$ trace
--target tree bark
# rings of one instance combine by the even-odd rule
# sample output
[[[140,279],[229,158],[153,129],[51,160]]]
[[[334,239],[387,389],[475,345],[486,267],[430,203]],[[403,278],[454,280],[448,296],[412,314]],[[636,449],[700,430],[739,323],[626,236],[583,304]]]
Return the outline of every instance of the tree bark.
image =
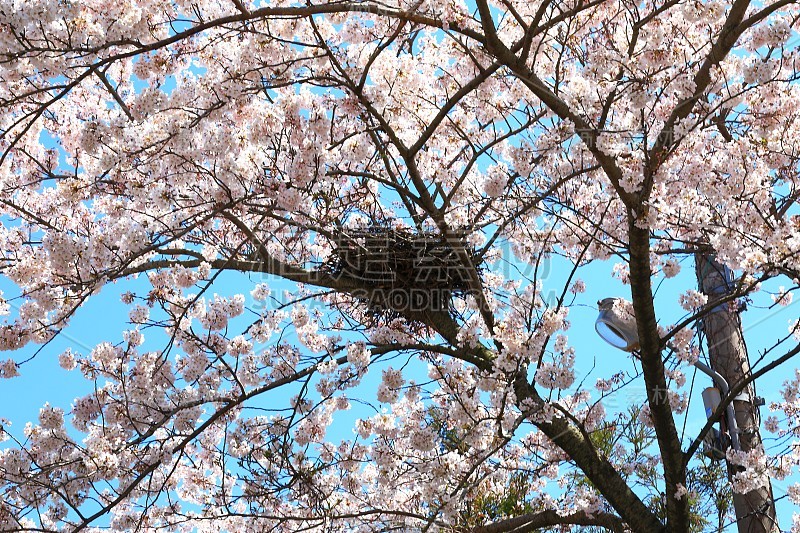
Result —
[[[737,303],[735,300],[720,305],[703,318],[703,329],[706,336],[711,367],[726,380],[731,388],[747,379],[750,374],[750,366]],[[764,472],[761,476],[762,486],[744,494],[734,493],[733,500],[739,533],[771,533],[779,530],[770,479]],[[761,448],[760,417],[755,403],[756,393],[754,383],[750,383],[733,403],[742,451],[748,451]],[[695,258],[697,279],[700,290],[709,297],[709,302],[730,295],[734,288],[727,269],[710,254],[697,254]],[[728,462],[728,472],[729,478],[741,470],[740,466]]]
[[[688,498],[675,498],[679,486],[687,486],[687,473],[683,460],[681,441],[676,427],[672,408],[666,393],[668,387],[662,354],[663,346],[659,335],[651,282],[652,278],[650,258],[650,230],[638,226],[636,219],[630,216],[628,221],[630,282],[633,308],[636,319],[640,347],[639,354],[646,388],[649,409],[663,465],[665,488],[665,502],[668,531],[683,532],[689,530],[689,507]]]

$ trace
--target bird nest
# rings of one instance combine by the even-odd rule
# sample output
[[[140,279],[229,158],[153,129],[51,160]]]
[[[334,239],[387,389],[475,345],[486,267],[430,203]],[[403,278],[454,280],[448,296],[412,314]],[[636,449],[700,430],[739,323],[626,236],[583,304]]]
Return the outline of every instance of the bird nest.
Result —
[[[357,300],[365,304],[373,317],[390,320],[402,317],[414,320],[431,312],[452,310],[452,297],[467,294],[470,289],[470,269],[480,266],[480,258],[472,247],[465,246],[462,234],[454,239],[446,239],[439,234],[381,227],[369,227],[342,233],[337,240],[333,251],[322,268],[332,276],[349,282],[356,281],[359,288],[349,291]],[[469,259],[471,265],[465,263],[459,255],[459,251],[464,251],[463,257]]]

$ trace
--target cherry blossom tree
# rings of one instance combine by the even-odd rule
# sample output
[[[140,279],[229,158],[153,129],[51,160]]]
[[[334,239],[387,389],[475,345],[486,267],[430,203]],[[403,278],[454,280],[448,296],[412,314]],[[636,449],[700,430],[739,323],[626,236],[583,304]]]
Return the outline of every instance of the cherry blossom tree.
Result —
[[[130,283],[120,305],[129,307],[129,321],[88,352],[64,351],[57,364],[86,378],[88,391],[69,406],[42,406],[38,422],[19,432],[4,429],[0,463],[0,530],[461,531],[599,530],[684,532],[719,527],[700,518],[714,504],[700,442],[734,396],[751,381],[787,363],[800,349],[795,325],[730,393],[702,433],[682,436],[677,423],[687,404],[686,376],[702,347],[692,326],[722,304],[763,295],[762,283],[781,278],[775,305],[789,304],[800,277],[798,53],[791,45],[800,10],[791,0],[603,0],[331,2],[4,0],[0,1],[0,202],[3,275],[18,288],[3,298],[0,346],[5,352],[47,344],[65,329],[80,306],[109,283]],[[640,345],[638,373],[606,371],[595,385],[574,378],[583,356],[570,341],[569,309],[587,303],[582,271],[608,259],[629,289]],[[800,377],[791,377],[765,426],[783,439],[781,448],[736,455],[730,489],[742,493],[797,471]],[[395,300],[375,278],[357,274],[345,251],[370,258],[364,235],[383,236],[395,259],[423,240],[446,280],[424,286],[420,302]],[[715,300],[697,291],[653,296],[657,282],[673,276],[696,254],[711,254],[736,273],[735,291]],[[635,380],[647,387],[647,401],[616,413],[604,409],[604,401]],[[357,415],[352,437],[334,437],[331,425],[348,410]],[[27,368],[19,352],[3,356],[1,377],[13,378]],[[254,281],[232,292],[218,280],[225,271],[249,273]],[[659,320],[664,302],[685,307],[686,319],[672,325]],[[557,287],[541,273],[551,260],[570,266]],[[800,487],[789,488],[789,499],[800,504]],[[417,277],[421,265],[406,261],[404,268]],[[274,298],[289,285],[290,299]]]

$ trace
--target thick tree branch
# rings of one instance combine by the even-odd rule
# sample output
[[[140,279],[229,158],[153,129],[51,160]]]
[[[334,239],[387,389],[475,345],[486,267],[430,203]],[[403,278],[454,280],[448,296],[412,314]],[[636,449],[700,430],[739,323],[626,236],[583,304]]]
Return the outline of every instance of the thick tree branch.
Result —
[[[610,531],[622,533],[625,529],[625,524],[618,516],[608,513],[600,512],[589,515],[583,512],[579,512],[567,515],[561,515],[552,510],[548,510],[524,515],[499,521],[488,525],[473,528],[470,533],[529,533],[540,529],[564,525],[594,526],[604,528]]]
[[[644,180],[641,190],[642,200],[649,198],[652,189],[655,172],[664,160],[677,141],[672,134],[678,122],[688,117],[695,108],[697,102],[701,99],[712,80],[711,71],[721,63],[733,48],[737,40],[747,27],[741,24],[747,10],[750,4],[750,0],[736,0],[733,4],[717,40],[712,45],[710,51],[695,75],[693,80],[695,88],[693,94],[678,103],[665,123],[653,146],[648,152],[646,159],[649,163],[644,174]]]
[[[515,382],[515,389],[520,407],[532,413],[531,421],[551,440],[562,449],[603,495],[632,531],[644,533],[656,533],[666,531],[665,527],[654,514],[631,489],[627,482],[607,459],[598,454],[596,447],[566,418],[557,416],[541,419],[537,415],[545,406],[545,402],[527,381],[525,374],[521,372]]]

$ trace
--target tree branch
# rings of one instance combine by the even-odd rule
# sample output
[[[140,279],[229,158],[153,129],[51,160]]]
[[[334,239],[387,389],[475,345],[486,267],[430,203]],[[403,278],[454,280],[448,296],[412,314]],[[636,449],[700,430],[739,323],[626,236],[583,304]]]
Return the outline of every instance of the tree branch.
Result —
[[[567,515],[559,515],[556,511],[548,510],[515,517],[471,529],[471,533],[529,533],[539,529],[563,525],[595,526],[602,527],[611,531],[621,533],[626,530],[624,521],[614,514],[601,512],[590,515],[584,512],[578,512]]]

